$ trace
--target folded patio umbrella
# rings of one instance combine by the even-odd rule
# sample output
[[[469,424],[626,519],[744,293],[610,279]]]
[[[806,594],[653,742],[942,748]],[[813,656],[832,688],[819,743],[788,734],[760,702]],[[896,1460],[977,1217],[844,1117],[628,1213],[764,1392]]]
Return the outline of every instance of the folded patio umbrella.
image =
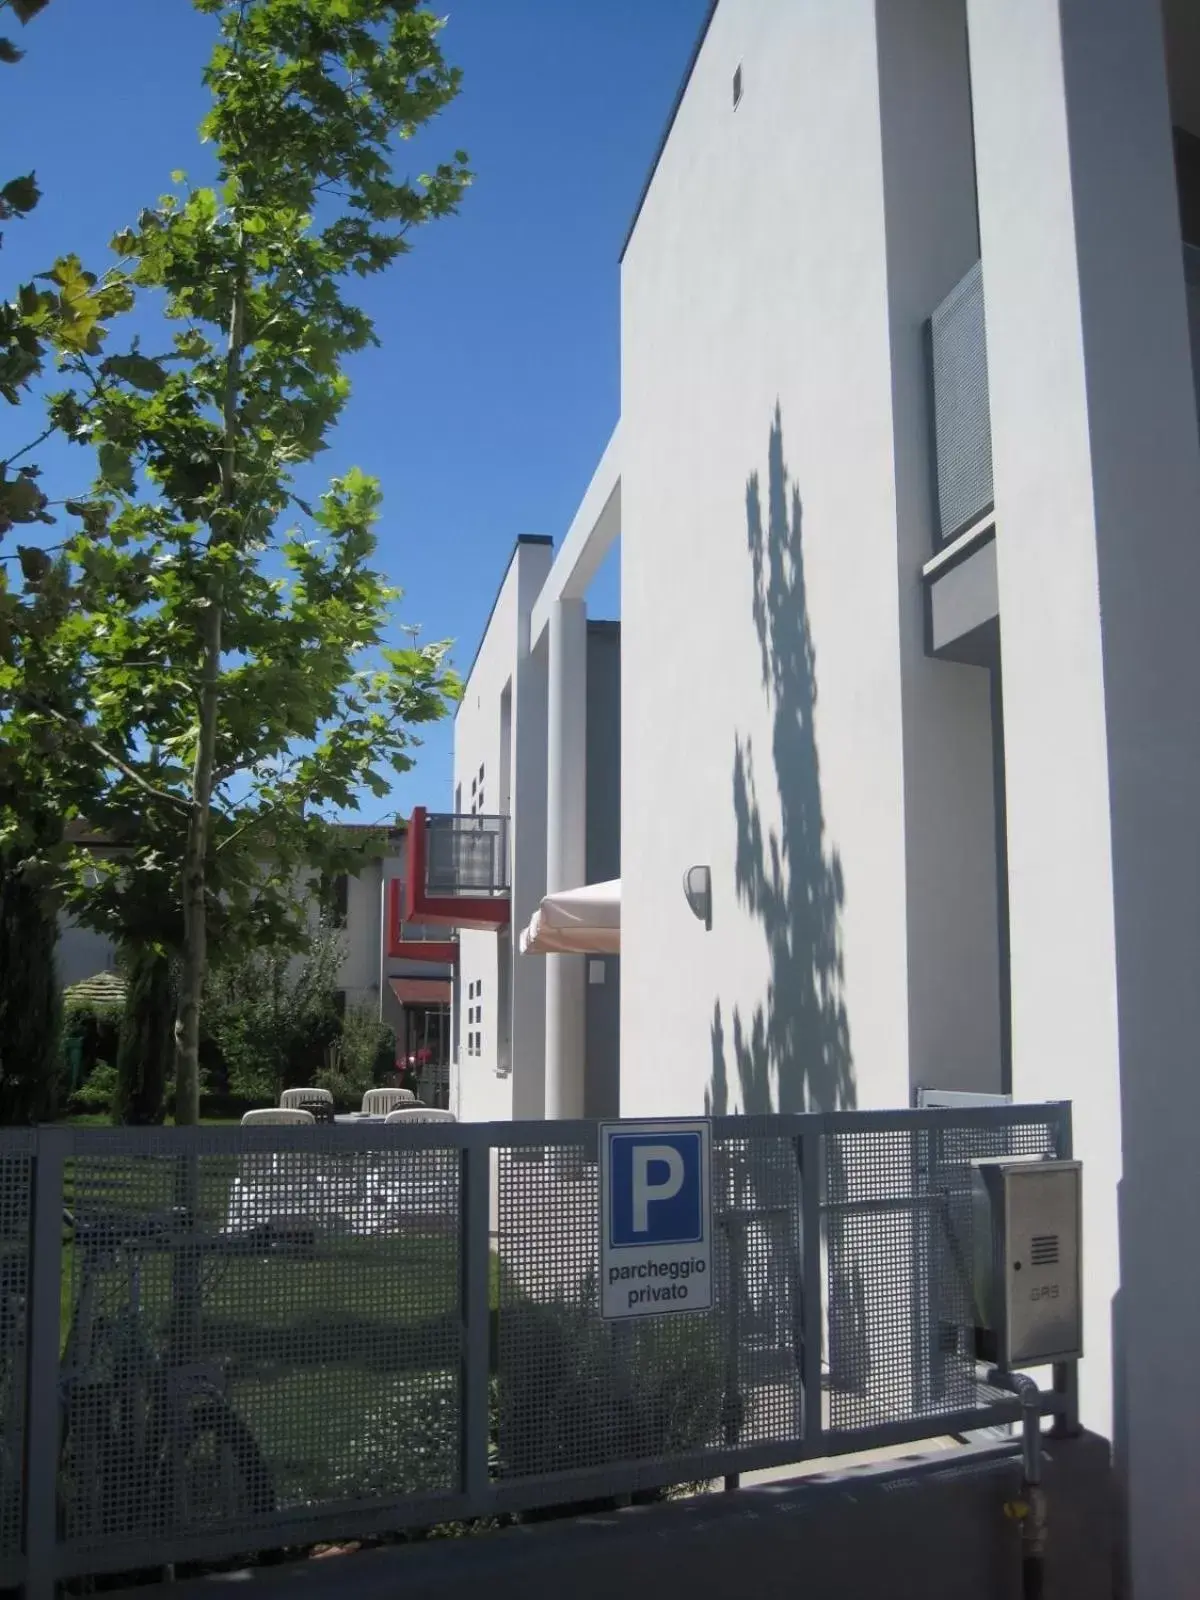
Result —
[[[520,949],[522,954],[577,953],[607,954],[620,952],[620,879],[545,895],[532,920],[520,936]]]

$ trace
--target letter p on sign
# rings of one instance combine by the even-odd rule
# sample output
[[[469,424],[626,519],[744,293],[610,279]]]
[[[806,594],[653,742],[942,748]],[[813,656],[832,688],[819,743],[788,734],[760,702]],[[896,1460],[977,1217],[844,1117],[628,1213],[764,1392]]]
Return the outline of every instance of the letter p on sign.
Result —
[[[708,1130],[695,1124],[604,1124],[603,1172],[607,1237],[613,1247],[698,1243],[704,1236],[708,1202],[707,1156]]]
[[[649,1206],[652,1201],[668,1201],[678,1195],[684,1183],[684,1163],[680,1152],[671,1145],[638,1144],[632,1150],[632,1196],[633,1232],[645,1235],[649,1230]],[[656,1167],[666,1172],[653,1172]]]

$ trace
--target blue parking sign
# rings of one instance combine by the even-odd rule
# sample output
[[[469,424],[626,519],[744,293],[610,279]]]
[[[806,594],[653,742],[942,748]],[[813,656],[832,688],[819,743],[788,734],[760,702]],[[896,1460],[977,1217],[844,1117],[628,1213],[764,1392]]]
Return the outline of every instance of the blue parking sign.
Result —
[[[613,1247],[697,1243],[702,1239],[702,1140],[699,1131],[680,1132],[613,1133],[610,1146],[610,1236]]]
[[[711,1232],[711,1131],[708,1122],[665,1121],[645,1123],[621,1122],[600,1125],[600,1206],[601,1314],[607,1318],[624,1318],[709,1309],[713,1302]]]

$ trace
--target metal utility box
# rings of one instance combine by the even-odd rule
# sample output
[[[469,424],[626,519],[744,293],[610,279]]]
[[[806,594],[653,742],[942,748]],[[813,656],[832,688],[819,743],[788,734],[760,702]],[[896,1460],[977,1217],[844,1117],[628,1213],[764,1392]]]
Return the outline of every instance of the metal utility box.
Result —
[[[1002,1368],[1013,1369],[1079,1359],[1082,1355],[1081,1162],[1070,1160],[1000,1158],[974,1161],[972,1198],[977,1356]]]

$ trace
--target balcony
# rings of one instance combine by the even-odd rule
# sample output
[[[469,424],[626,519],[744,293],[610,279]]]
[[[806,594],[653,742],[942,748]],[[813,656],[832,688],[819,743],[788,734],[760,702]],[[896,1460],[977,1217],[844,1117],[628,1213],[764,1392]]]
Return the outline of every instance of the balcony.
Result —
[[[456,966],[458,959],[458,942],[445,926],[433,926],[409,922],[404,917],[405,885],[400,879],[393,879],[387,885],[387,953],[388,959]]]
[[[927,332],[933,436],[935,502],[934,555],[923,567],[926,653],[936,658],[988,668],[999,662],[999,610],[995,539],[992,447],[982,263],[977,262],[931,315]]]
[[[936,547],[940,550],[989,518],[994,508],[993,474],[984,293],[981,261],[976,263],[933,313],[928,325],[928,348],[933,417],[933,443],[936,490]],[[1186,243],[1183,250],[1190,342],[1198,402],[1200,408],[1200,249]]]
[[[928,329],[936,478],[936,544],[942,548],[989,515],[994,505],[985,313],[981,262],[977,262],[932,314]]]
[[[422,808],[415,808],[408,828],[408,870],[403,901],[403,921],[409,923],[493,931],[508,924],[510,917],[510,886],[507,818],[498,816],[429,814]]]

